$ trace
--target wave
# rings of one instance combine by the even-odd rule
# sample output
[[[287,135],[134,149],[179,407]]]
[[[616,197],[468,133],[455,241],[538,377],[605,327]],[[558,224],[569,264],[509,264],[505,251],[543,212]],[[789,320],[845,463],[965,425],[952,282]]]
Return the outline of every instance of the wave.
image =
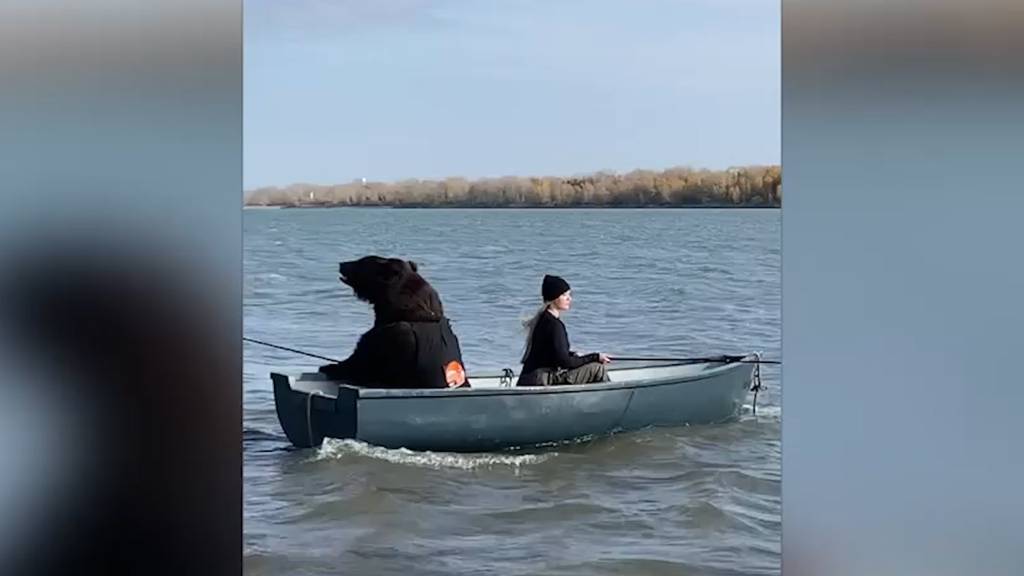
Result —
[[[557,452],[548,452],[540,454],[468,454],[426,451],[422,452],[402,448],[390,449],[372,445],[359,441],[348,439],[341,440],[327,438],[323,442],[314,460],[339,460],[348,457],[364,457],[399,464],[439,469],[446,468],[469,470],[482,468],[509,467],[517,469],[523,466],[538,464],[557,456]]]
[[[287,280],[288,278],[282,274],[271,272],[264,272],[255,274],[246,279],[251,282],[278,282]]]
[[[779,420],[781,420],[782,412],[781,406],[773,405],[763,405],[759,403],[757,407],[757,413],[753,415],[753,408],[752,404],[743,404],[742,409],[744,416],[748,416],[772,418]]]

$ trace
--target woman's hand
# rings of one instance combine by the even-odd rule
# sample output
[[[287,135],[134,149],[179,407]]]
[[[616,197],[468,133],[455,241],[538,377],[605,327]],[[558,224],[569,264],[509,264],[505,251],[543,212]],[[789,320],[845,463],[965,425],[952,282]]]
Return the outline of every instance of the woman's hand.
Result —
[[[607,355],[603,353],[599,353],[599,360],[602,364],[606,364],[611,362],[611,358]]]

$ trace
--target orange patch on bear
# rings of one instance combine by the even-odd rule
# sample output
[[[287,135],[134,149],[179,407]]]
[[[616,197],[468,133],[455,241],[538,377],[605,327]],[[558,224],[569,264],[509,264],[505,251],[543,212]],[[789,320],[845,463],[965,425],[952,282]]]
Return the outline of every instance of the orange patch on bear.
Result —
[[[463,385],[466,380],[465,372],[463,366],[457,361],[452,361],[447,364],[445,368],[445,376],[448,387],[458,387]]]

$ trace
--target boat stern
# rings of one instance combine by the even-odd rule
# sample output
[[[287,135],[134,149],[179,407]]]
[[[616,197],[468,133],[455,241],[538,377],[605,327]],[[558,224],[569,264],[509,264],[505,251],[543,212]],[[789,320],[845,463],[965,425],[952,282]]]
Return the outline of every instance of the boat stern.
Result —
[[[295,447],[302,448],[316,447],[321,445],[325,437],[340,438],[355,438],[357,431],[357,403],[359,394],[358,389],[347,385],[335,386],[335,395],[330,395],[322,389],[299,390],[293,387],[293,379],[285,374],[271,373],[276,411],[281,426],[287,438]]]

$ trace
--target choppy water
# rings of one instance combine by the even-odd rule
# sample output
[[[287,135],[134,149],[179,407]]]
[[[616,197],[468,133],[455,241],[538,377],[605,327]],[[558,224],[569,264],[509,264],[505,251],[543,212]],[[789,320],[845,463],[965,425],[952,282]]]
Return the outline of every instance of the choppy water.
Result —
[[[729,424],[644,431],[591,442],[516,454],[464,455],[387,450],[348,441],[328,441],[320,450],[292,450],[276,422],[268,371],[310,370],[321,362],[246,343],[244,403],[245,569],[248,574],[645,574],[779,574],[781,529],[780,371],[777,366],[762,366],[766,389],[758,395],[758,411]],[[780,212],[776,210],[456,210],[310,209],[245,211],[245,335],[334,357],[345,357],[373,314],[337,281],[337,262],[372,254],[413,259],[439,292],[460,339],[469,373],[494,373],[507,366],[517,370],[523,343],[520,321],[539,304],[539,282],[544,272],[562,275],[573,285],[574,309],[565,317],[574,350],[615,354],[684,356],[759,351],[772,360],[781,358]]]

